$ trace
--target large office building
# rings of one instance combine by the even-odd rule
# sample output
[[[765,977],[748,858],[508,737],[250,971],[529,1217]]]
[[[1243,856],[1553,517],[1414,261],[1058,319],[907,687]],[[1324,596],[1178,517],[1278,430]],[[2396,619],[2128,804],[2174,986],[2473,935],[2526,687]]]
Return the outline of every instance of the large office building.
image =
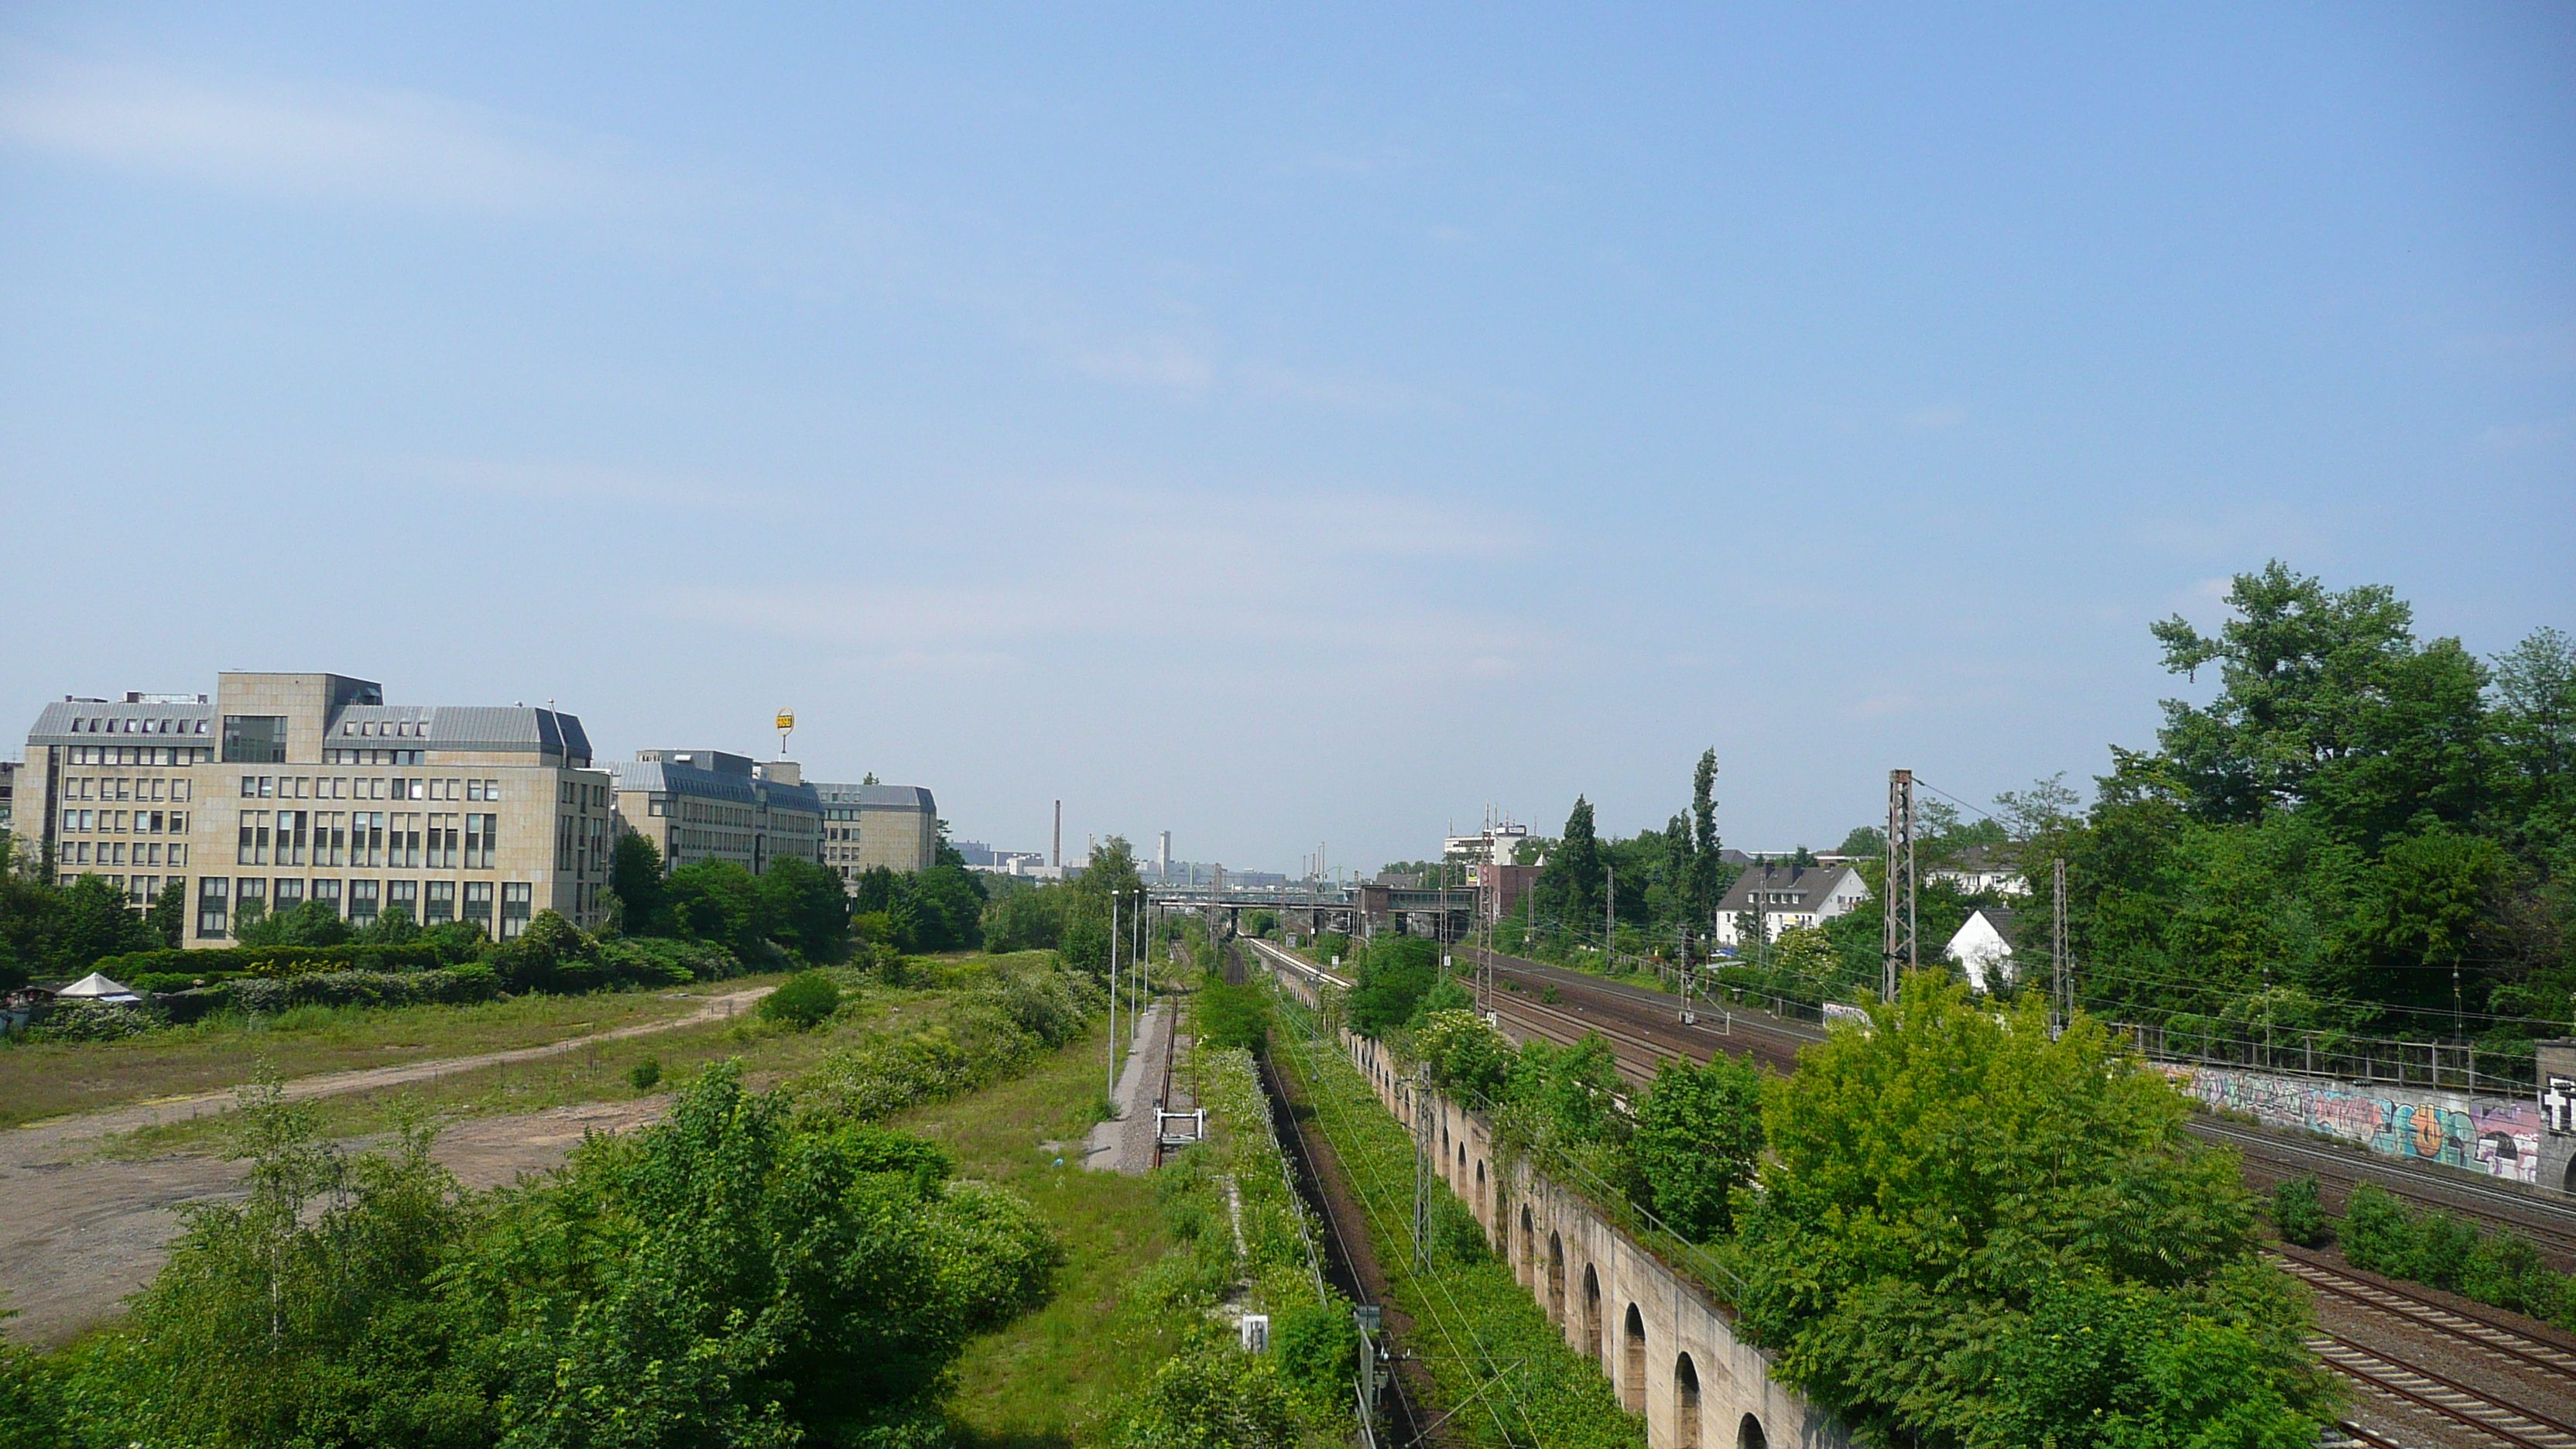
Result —
[[[771,862],[785,855],[822,863],[823,809],[813,786],[802,783],[799,766],[793,761],[756,762],[748,757],[716,750],[640,750],[635,761],[612,764],[620,823],[652,840],[671,869],[708,860],[730,860],[753,874],[765,873]]]
[[[818,783],[814,786],[824,811],[823,863],[837,872],[851,889],[864,871],[880,865],[904,873],[927,869],[936,863],[938,824],[936,803],[930,790],[916,786]]]
[[[186,945],[223,945],[248,904],[273,913],[320,901],[361,926],[399,905],[424,924],[471,920],[501,940],[517,936],[538,911],[553,910],[588,929],[604,922],[614,834],[611,775],[594,767],[580,720],[549,708],[386,705],[380,684],[334,674],[225,672],[209,695],[131,693],[118,700],[72,697],[46,707],[33,727],[14,784],[12,829],[26,850],[44,852],[61,876],[100,875],[139,907],[175,881],[188,897]]]

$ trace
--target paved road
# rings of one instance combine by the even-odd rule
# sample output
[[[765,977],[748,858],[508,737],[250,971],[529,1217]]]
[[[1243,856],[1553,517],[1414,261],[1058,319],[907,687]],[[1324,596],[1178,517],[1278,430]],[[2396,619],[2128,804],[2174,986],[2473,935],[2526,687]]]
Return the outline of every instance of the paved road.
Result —
[[[236,1094],[226,1090],[49,1120],[0,1134],[0,1306],[22,1313],[0,1326],[14,1341],[57,1345],[114,1314],[119,1303],[157,1273],[186,1203],[234,1197],[246,1164],[195,1153],[132,1161],[94,1160],[89,1154],[110,1134],[233,1107]],[[443,1132],[435,1156],[470,1187],[491,1187],[555,1166],[590,1131],[621,1131],[658,1118],[670,1099],[657,1096],[612,1102],[583,1103],[531,1114],[468,1120]],[[743,1011],[771,988],[762,987],[709,998],[691,1015],[509,1051],[310,1076],[283,1085],[288,1099],[303,1100],[377,1090],[491,1065],[560,1056],[595,1043],[661,1032]]]
[[[1154,1111],[1168,1053],[1168,1043],[1161,1030],[1165,1013],[1172,1009],[1168,1002],[1154,1002],[1137,1019],[1135,1032],[1113,1094],[1120,1116],[1094,1126],[1087,1145],[1084,1166],[1090,1170],[1142,1175],[1152,1169],[1158,1122]]]

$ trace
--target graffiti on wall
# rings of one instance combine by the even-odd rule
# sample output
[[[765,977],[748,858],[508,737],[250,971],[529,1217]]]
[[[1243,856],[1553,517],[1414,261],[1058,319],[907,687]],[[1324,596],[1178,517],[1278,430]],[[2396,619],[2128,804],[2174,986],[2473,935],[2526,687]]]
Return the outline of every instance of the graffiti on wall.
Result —
[[[2300,1080],[2210,1067],[2158,1064],[2176,1087],[2204,1104],[2249,1116],[2271,1127],[2296,1128],[2363,1145],[2385,1155],[2429,1160],[2527,1183],[2536,1182],[2543,1118],[2537,1102],[2426,1091],[2401,1094],[2394,1089]]]

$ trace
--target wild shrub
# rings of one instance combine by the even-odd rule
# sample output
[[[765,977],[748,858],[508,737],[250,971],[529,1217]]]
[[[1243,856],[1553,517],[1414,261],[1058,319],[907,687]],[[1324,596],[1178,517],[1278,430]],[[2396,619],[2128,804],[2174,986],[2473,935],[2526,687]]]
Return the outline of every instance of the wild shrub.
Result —
[[[816,969],[793,976],[760,1002],[761,1017],[790,1024],[801,1030],[810,1030],[830,1018],[840,1005],[841,989],[828,973]]]
[[[2331,1233],[2320,1201],[2318,1180],[2312,1174],[2284,1180],[2275,1186],[2270,1205],[2270,1215],[2275,1229],[2284,1241],[2304,1247],[2321,1247],[2330,1239]]]

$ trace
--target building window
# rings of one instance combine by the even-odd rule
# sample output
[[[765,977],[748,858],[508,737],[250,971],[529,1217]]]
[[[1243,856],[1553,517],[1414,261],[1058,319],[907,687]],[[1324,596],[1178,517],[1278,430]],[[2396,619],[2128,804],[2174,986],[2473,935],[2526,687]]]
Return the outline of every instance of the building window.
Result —
[[[493,883],[488,881],[470,881],[464,883],[463,918],[483,928],[487,936],[493,932],[492,906],[493,900]]]
[[[348,882],[349,901],[348,918],[351,923],[362,927],[373,922],[379,916],[379,901],[380,883],[374,880],[359,879]]]
[[[423,914],[419,894],[419,882],[406,880],[392,880],[386,882],[386,910],[400,908],[415,922],[423,922]]]
[[[456,882],[434,880],[427,883],[427,892],[422,920],[425,925],[444,923],[455,919],[456,899]]]
[[[247,916],[255,912],[264,913],[266,908],[266,881],[261,878],[234,878],[234,894],[236,914]]]
[[[198,935],[203,938],[220,939],[227,935],[229,882],[227,878],[214,877],[201,879],[198,914]]]
[[[227,763],[283,763],[286,759],[286,718],[281,716],[224,716],[223,720],[222,757]]]
[[[342,904],[341,895],[341,881],[334,879],[316,879],[311,883],[312,897],[315,903],[327,905],[335,915],[340,913]]]
[[[468,869],[494,869],[497,843],[497,813],[467,813],[464,817],[464,867]]]
[[[503,884],[503,892],[500,935],[502,939],[514,939],[526,930],[532,911],[532,884],[525,882],[508,882]],[[488,903],[491,882],[469,882],[469,911],[474,888],[479,887],[484,893],[484,898]]]
[[[241,811],[237,828],[237,864],[266,864],[271,840],[270,811]]]
[[[273,907],[275,913],[282,915],[299,908],[303,904],[304,882],[300,879],[282,878],[275,881],[275,896]]]

